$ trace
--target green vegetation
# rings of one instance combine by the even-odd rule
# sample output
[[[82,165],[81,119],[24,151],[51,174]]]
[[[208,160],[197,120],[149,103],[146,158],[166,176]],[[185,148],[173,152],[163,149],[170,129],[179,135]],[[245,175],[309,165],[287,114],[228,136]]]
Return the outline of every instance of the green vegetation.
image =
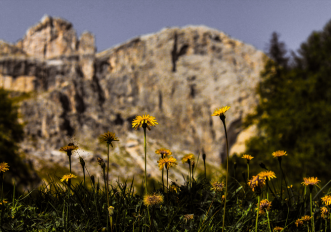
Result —
[[[288,173],[288,178],[295,182],[299,182],[304,175],[317,176],[324,182],[328,181],[331,174],[329,166],[331,159],[331,76],[331,20],[325,27],[323,31],[313,32],[299,50],[296,56],[293,52],[291,57],[287,56],[288,52],[276,33],[272,34],[268,53],[271,59],[266,60],[265,69],[261,74],[262,80],[257,90],[260,97],[260,101],[255,114],[249,116],[246,121],[245,127],[256,123],[259,129],[259,134],[248,142],[246,153],[255,157],[251,162],[257,164],[263,162],[267,168],[276,167],[278,161],[272,157],[271,153],[277,150],[285,150],[288,154],[287,161],[283,165],[284,170],[294,170]],[[256,165],[250,172],[255,173],[263,170]],[[238,166],[238,173],[245,171],[245,166]],[[239,162],[237,158],[233,158],[232,162]]]
[[[17,105],[15,104],[16,100],[9,97],[9,92],[1,88],[0,89],[0,161],[5,161],[10,166],[9,175],[6,175],[6,177],[14,177],[18,182],[26,184],[30,184],[34,181],[30,174],[29,169],[22,161],[19,154],[18,150],[18,146],[19,142],[23,140],[24,134],[23,129],[23,125],[18,122],[18,118]],[[4,186],[5,190],[10,188],[11,190],[12,180],[9,178],[5,178]]]

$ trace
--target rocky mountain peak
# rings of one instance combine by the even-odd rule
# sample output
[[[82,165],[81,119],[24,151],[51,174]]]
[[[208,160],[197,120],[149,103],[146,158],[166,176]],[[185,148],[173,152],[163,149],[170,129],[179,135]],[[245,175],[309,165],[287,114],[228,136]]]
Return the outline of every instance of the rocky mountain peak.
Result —
[[[21,145],[22,150],[30,156],[36,168],[42,168],[44,163],[67,165],[66,155],[58,152],[59,148],[68,143],[66,136],[74,136],[84,146],[86,162],[95,167],[89,169],[92,174],[99,175],[95,157],[105,156],[105,149],[98,141],[98,136],[108,131],[115,132],[120,141],[116,145],[111,157],[112,167],[112,176],[129,176],[141,174],[144,167],[143,137],[142,132],[133,130],[131,124],[136,115],[149,114],[157,118],[159,125],[148,132],[147,142],[148,146],[148,173],[155,177],[161,177],[156,162],[158,158],[153,152],[157,149],[163,147],[171,150],[177,159],[187,152],[192,152],[198,155],[203,149],[206,153],[209,165],[217,168],[225,156],[225,138],[221,122],[218,117],[210,116],[215,109],[227,105],[231,106],[226,118],[231,152],[243,152],[244,142],[253,130],[243,131],[241,126],[243,118],[255,108],[258,99],[255,91],[263,65],[264,54],[252,46],[232,38],[224,33],[204,26],[189,26],[182,28],[166,28],[157,33],[137,37],[117,46],[95,54],[94,36],[90,33],[83,33],[78,42],[75,31],[70,23],[61,19],[46,16],[36,25],[29,30],[18,46],[30,56],[21,59],[0,57],[0,82],[5,88],[17,91],[33,92],[37,94],[21,103],[20,110],[25,122],[26,139]],[[186,172],[180,164],[170,178],[181,179],[181,174]],[[79,161],[73,163],[73,169],[80,173]]]
[[[95,53],[94,37],[92,34],[85,32],[82,36],[83,40],[81,44],[83,44],[78,48],[79,41],[77,39],[76,32],[73,27],[71,23],[61,18],[52,17],[47,15],[45,15],[37,24],[28,29],[24,38],[17,43],[17,47],[21,49],[30,56],[41,59],[47,59],[56,58],[64,55],[65,56],[76,55],[80,53],[85,54],[86,52],[91,53]],[[88,45],[86,48],[86,43]]]

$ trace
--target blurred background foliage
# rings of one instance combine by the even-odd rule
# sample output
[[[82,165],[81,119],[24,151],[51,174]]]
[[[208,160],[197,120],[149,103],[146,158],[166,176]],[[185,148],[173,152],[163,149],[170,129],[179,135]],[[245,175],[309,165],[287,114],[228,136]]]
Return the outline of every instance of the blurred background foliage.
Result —
[[[24,138],[23,124],[19,123],[19,118],[17,102],[18,101],[16,97],[10,97],[10,93],[4,89],[0,88],[0,163],[3,162],[8,163],[9,167],[9,171],[5,172],[4,177],[4,192],[12,190],[13,181],[21,187],[19,190],[22,190],[27,187],[31,187],[40,181],[36,174],[32,171],[32,167],[25,163],[21,156],[19,152],[19,144]]]
[[[318,177],[323,185],[330,179],[331,173],[330,163],[331,159],[331,20],[325,26],[322,31],[312,33],[296,53],[287,51],[285,43],[280,41],[277,33],[272,33],[267,53],[269,57],[265,62],[265,66],[261,74],[261,82],[256,90],[260,100],[254,114],[249,115],[244,122],[245,128],[255,124],[258,128],[258,134],[246,143],[246,153],[255,157],[251,162],[250,169],[250,177],[264,170],[258,165],[262,162],[271,170],[278,172],[278,160],[272,157],[272,152],[279,150],[287,150],[288,156],[283,158],[282,166],[287,175],[290,184],[301,183],[303,177]],[[231,158],[232,163],[237,162],[237,173],[246,172],[246,161],[240,158],[242,154]]]

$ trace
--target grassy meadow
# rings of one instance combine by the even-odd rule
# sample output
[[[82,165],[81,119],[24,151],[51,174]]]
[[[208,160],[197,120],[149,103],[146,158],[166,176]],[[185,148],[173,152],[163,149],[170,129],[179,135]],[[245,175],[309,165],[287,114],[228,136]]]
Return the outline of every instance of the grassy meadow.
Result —
[[[7,171],[11,168],[6,162],[0,163],[0,169],[2,184],[0,199],[0,225],[2,231],[110,231],[114,232],[131,231],[196,231],[200,232],[215,231],[271,231],[331,231],[331,217],[330,213],[331,195],[328,183],[321,183],[318,177],[302,176],[302,183],[293,183],[287,176],[287,172],[293,170],[283,170],[282,165],[290,155],[286,151],[278,150],[269,155],[278,161],[278,166],[267,168],[261,163],[261,173],[250,173],[250,167],[255,154],[246,154],[241,156],[239,165],[248,167],[244,173],[236,173],[236,165],[229,167],[227,145],[227,155],[226,174],[222,176],[212,176],[206,165],[206,154],[185,154],[180,161],[174,158],[171,151],[163,147],[154,152],[161,157],[156,164],[162,173],[162,181],[152,185],[146,169],[146,156],[148,148],[146,144],[149,129],[157,129],[157,121],[154,117],[147,115],[135,117],[132,123],[134,129],[142,128],[144,138],[145,164],[144,182],[140,191],[135,188],[134,179],[121,182],[113,179],[109,184],[109,155],[112,149],[120,139],[112,131],[100,135],[100,140],[107,148],[107,161],[98,157],[98,162],[103,179],[98,181],[88,174],[85,162],[82,157],[78,157],[82,168],[83,179],[78,179],[71,171],[71,160],[78,158],[71,155],[79,148],[73,142],[63,147],[59,150],[66,153],[69,161],[69,172],[60,177],[53,177],[50,181],[33,190],[20,194],[14,189],[19,187],[14,182],[12,191],[7,192],[3,190],[3,181]],[[176,165],[183,165],[187,170],[183,186],[169,181],[169,174]],[[226,112],[231,107],[224,107],[215,111],[212,115],[220,118],[225,128],[218,128],[224,131],[227,139],[226,122]],[[229,168],[235,171],[233,175],[229,173]]]

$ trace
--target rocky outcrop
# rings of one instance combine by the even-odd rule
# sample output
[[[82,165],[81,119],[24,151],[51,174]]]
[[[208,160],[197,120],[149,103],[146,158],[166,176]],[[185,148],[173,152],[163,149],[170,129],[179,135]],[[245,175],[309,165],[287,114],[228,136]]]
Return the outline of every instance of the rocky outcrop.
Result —
[[[105,155],[105,147],[98,143],[98,136],[108,130],[116,133],[120,140],[116,145],[111,157],[112,167],[112,176],[125,176],[142,173],[144,165],[143,158],[143,132],[132,130],[131,123],[136,115],[149,114],[156,117],[159,124],[147,133],[148,141],[148,172],[155,177],[159,177],[160,173],[156,164],[158,157],[154,153],[155,149],[165,147],[172,150],[177,159],[186,152],[192,152],[198,155],[203,149],[211,166],[218,166],[225,156],[224,133],[220,118],[210,116],[216,108],[227,105],[232,106],[226,115],[231,151],[237,152],[234,145],[241,131],[242,119],[253,110],[257,102],[255,90],[263,64],[263,53],[252,46],[231,38],[222,32],[202,26],[190,26],[183,28],[167,28],[157,33],[135,38],[117,47],[95,54],[94,37],[89,33],[84,33],[78,42],[71,24],[64,20],[45,16],[40,23],[28,30],[27,34],[18,47],[28,54],[29,58],[17,60],[4,58],[0,58],[0,69],[2,78],[12,77],[11,83],[24,76],[35,77],[31,79],[26,78],[29,87],[21,90],[35,90],[38,94],[22,103],[20,109],[26,124],[25,129],[27,137],[21,146],[25,153],[34,157],[35,167],[41,167],[46,164],[39,160],[44,159],[65,165],[67,161],[65,155],[58,152],[59,148],[69,142],[66,137],[74,136],[85,150],[78,153],[96,166],[96,157]],[[181,179],[181,173],[185,173],[183,165],[178,165],[172,179]],[[79,172],[78,158],[74,164],[74,171]],[[99,173],[96,168],[91,170],[92,173]]]

